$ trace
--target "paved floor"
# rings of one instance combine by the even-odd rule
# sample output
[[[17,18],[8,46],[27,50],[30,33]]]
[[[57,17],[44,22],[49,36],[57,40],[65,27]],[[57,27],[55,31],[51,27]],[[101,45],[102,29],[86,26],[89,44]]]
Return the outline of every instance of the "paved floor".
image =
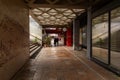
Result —
[[[93,47],[92,50],[93,48],[93,56],[99,60],[104,62],[107,63],[108,63],[108,49],[105,49],[97,47]],[[120,52],[115,51],[111,51],[111,66],[113,66],[119,69],[120,69]]]
[[[99,66],[93,62],[89,60],[84,56],[86,56],[84,51],[73,51],[72,48],[68,47],[45,47],[47,48],[43,48],[39,54],[35,59],[31,59],[24,67],[14,78],[13,80],[119,80],[119,78],[117,76],[110,72]]]

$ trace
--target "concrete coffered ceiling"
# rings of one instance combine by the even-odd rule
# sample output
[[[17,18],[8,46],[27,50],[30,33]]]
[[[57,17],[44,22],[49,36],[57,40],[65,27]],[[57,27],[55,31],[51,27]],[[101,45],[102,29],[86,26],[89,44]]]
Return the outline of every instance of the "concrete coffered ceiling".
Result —
[[[79,15],[85,11],[86,8],[90,6],[100,2],[101,1],[106,1],[104,0],[25,0],[25,1],[28,5],[30,8],[30,14],[40,25],[50,27],[54,27],[52,26],[58,27],[62,26],[64,27],[66,26],[74,20],[72,19],[74,19]]]
[[[36,8],[32,10],[31,11],[31,12],[37,19],[41,25],[68,25],[76,16],[82,14],[80,13],[84,12],[84,9],[74,9],[60,8]]]

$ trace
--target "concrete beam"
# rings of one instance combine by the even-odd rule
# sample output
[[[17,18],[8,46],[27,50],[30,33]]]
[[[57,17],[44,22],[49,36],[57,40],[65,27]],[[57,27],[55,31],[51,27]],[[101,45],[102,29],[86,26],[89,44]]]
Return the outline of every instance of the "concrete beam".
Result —
[[[57,4],[53,5],[47,4],[28,4],[31,9],[42,7],[43,8],[62,8],[75,9],[86,9],[88,6],[88,4],[87,4],[83,3],[85,4],[76,5],[72,5],[66,4],[62,5],[58,4],[57,6]]]
[[[42,25],[44,29],[45,28],[61,28],[68,27],[68,25]]]

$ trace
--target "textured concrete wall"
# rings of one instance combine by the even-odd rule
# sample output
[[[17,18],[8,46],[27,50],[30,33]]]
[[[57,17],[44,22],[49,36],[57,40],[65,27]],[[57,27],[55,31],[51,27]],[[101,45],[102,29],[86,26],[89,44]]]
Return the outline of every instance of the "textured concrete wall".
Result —
[[[24,1],[23,3],[24,0],[0,0],[0,80],[9,80],[23,65],[28,59],[29,57],[29,34],[28,36],[29,29],[29,25],[28,27],[29,19],[28,21],[29,17],[28,12],[27,6],[26,8]]]

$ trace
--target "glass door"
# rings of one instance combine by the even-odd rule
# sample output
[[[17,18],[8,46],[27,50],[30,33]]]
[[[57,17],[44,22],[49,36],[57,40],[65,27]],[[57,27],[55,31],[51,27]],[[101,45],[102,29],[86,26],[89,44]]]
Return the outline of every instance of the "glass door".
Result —
[[[111,65],[116,68],[120,70],[120,7],[118,8],[117,8],[111,11]]]
[[[109,28],[108,27],[108,13],[106,13],[97,17],[92,20],[92,57],[97,59],[97,60],[101,61],[105,63],[108,63],[108,39],[109,41],[108,32]]]

